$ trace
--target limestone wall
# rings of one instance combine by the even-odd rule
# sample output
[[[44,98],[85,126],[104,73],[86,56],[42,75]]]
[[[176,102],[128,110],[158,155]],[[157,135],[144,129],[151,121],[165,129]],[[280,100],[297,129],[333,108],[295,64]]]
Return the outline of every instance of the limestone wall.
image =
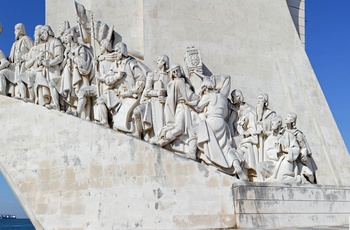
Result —
[[[231,186],[235,179],[217,171],[154,146],[84,120],[55,111],[51,111],[39,106],[25,103],[16,99],[0,96],[0,126],[1,130],[0,170],[10,185],[31,220],[37,229],[131,229],[135,228],[152,229],[181,229],[226,228],[235,226],[235,219]]]

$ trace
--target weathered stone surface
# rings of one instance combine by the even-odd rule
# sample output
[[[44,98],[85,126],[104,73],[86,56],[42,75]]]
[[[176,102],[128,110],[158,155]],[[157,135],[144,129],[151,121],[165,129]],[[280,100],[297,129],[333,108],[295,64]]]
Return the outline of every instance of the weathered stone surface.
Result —
[[[246,183],[240,182],[233,185],[235,205],[235,209],[237,220],[237,227],[242,228],[269,228],[304,227],[327,226],[330,228],[347,225],[349,220],[350,210],[350,187],[325,186],[315,185],[302,185],[298,186],[294,185],[257,183]]]
[[[214,168],[209,168],[194,161],[186,159],[171,152],[97,125],[56,111],[51,111],[39,106],[6,97],[0,97],[1,143],[0,160],[1,171],[14,191],[36,228],[53,229],[73,228],[82,229],[105,229],[136,228],[154,229],[193,228],[227,228],[235,225],[231,185],[237,179],[217,172]]]

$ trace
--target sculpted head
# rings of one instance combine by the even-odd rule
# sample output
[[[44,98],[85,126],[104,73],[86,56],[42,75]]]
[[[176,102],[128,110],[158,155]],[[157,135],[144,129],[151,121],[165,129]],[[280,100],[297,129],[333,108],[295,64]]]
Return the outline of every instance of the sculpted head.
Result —
[[[292,128],[295,127],[297,119],[297,115],[293,112],[289,112],[286,116],[285,121],[288,128]]]
[[[43,25],[38,25],[35,27],[34,34],[34,41],[36,45],[39,44],[40,40],[40,33],[42,26]]]
[[[122,57],[126,57],[128,56],[128,52],[126,44],[122,42],[120,42],[115,45],[114,50],[117,55],[117,60],[121,60],[124,58]]]
[[[17,40],[21,37],[26,35],[26,33],[24,25],[21,23],[19,23],[15,25],[15,32],[14,30],[15,36],[15,40]]]
[[[77,43],[77,36],[76,32],[74,28],[69,28],[71,29],[66,30],[63,35],[63,42],[66,44],[68,44],[72,42]]]
[[[242,91],[237,89],[234,89],[231,93],[231,99],[234,105],[235,104],[239,104],[243,102],[244,102],[244,97]]]
[[[258,103],[258,105],[262,106],[263,105],[266,109],[268,106],[268,102],[269,104],[268,99],[268,94],[264,93],[262,93],[257,97]]]
[[[183,68],[182,69],[181,65],[177,64],[173,64],[170,68],[171,74],[172,79],[177,78],[184,78],[185,76]]]
[[[109,52],[111,51],[111,47],[110,42],[108,39],[102,39],[100,43],[101,53],[104,53],[105,51]]]
[[[213,90],[215,90],[215,86],[214,82],[210,79],[209,78],[205,78],[202,83],[201,86],[201,94],[205,94]]]
[[[54,37],[54,33],[49,25],[45,25],[41,27],[40,34],[40,39],[44,41],[45,43],[49,38],[50,37]]]
[[[168,70],[169,68],[169,57],[167,55],[163,54],[164,55],[160,55],[157,59],[157,67],[160,71],[163,67],[165,69],[163,70]]]
[[[60,36],[64,36],[63,35],[67,29],[68,30],[70,28],[70,24],[69,21],[66,20],[62,22],[59,27],[58,31]]]
[[[282,126],[282,117],[278,115],[277,115],[272,119],[271,124],[271,129],[275,131],[275,130],[279,130]]]

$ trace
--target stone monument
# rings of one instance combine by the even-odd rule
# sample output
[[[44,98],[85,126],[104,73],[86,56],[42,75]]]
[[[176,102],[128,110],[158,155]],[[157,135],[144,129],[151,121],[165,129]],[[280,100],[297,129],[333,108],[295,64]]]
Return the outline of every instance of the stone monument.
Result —
[[[0,169],[33,223],[37,229],[128,229],[133,228],[156,229],[253,228],[311,227],[324,225],[339,226],[347,224],[350,208],[349,155],[303,48],[303,26],[304,0],[289,1],[269,0],[259,2],[251,0],[193,1],[150,0],[110,1],[87,1],[46,1],[46,14],[47,24],[36,28],[35,43],[15,41],[13,50],[20,50],[8,58],[2,55],[0,66],[1,87],[0,110],[2,132],[1,143],[4,147],[0,153]],[[17,24],[15,30],[25,37],[24,24]]]

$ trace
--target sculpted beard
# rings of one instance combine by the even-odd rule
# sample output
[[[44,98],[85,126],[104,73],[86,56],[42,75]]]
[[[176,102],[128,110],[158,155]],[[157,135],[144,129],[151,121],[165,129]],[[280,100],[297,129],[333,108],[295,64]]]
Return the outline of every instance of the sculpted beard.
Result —
[[[264,103],[259,103],[259,101],[256,107],[256,112],[258,120],[259,121],[261,121],[263,116],[264,108]]]

